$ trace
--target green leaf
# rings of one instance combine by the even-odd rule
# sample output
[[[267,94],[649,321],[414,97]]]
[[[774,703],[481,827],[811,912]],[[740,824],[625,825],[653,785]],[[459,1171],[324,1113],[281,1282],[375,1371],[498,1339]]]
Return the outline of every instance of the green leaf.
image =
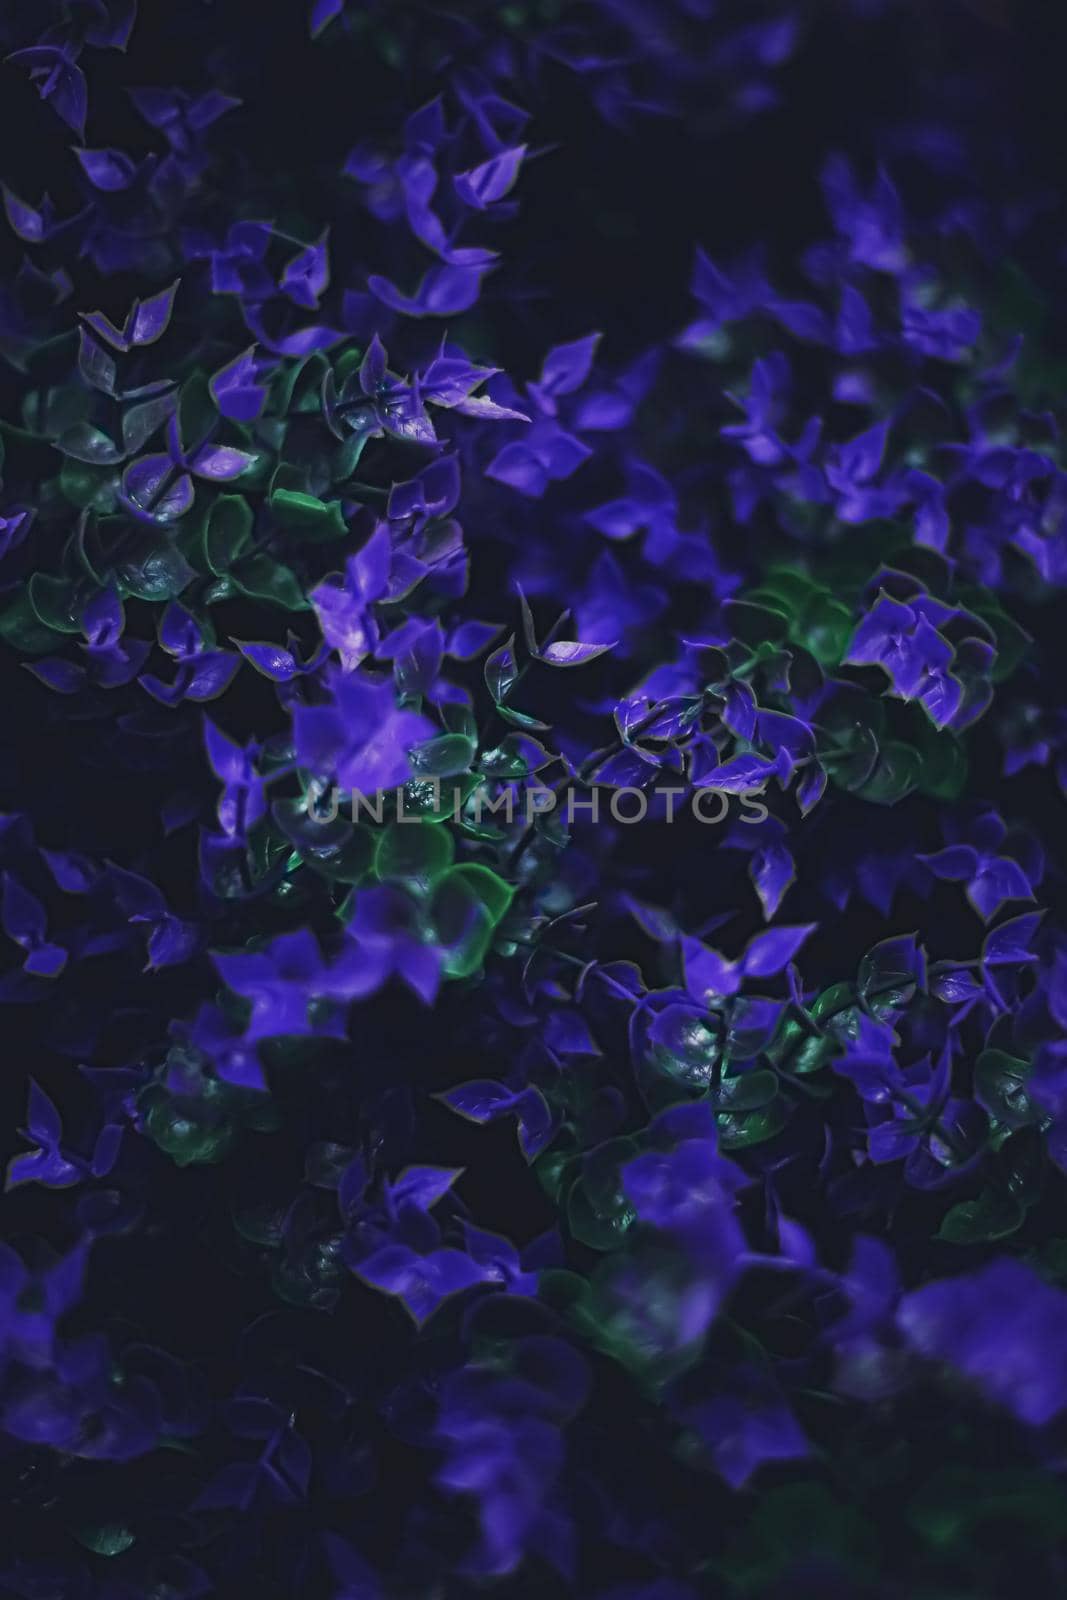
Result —
[[[782,1070],[799,1076],[812,1074],[822,1069],[840,1052],[840,1046],[834,1038],[818,1031],[807,1018],[787,1017],[766,1052],[769,1059]]]
[[[163,539],[153,541],[150,535],[148,540],[139,550],[135,559],[120,563],[117,569],[118,579],[125,592],[141,599],[158,602],[178,597],[197,575],[176,544]]]
[[[498,704],[495,709],[502,718],[520,729],[542,732],[550,731],[551,726],[527,713],[522,712],[504,704]]]
[[[774,641],[779,641],[786,636],[788,623],[787,608],[782,602],[772,607],[743,600],[734,600],[726,603],[727,620],[737,640],[753,648],[758,648]]]
[[[70,503],[80,508],[89,508],[103,515],[115,509],[118,477],[114,470],[107,467],[95,467],[66,457],[59,475],[59,484],[61,492]]]
[[[975,1098],[997,1122],[1011,1128],[1020,1128],[1038,1120],[1039,1114],[1032,1104],[1024,1088],[1031,1071],[1031,1062],[1013,1056],[997,1048],[990,1048],[981,1052],[975,1064],[974,1077]]]
[[[42,654],[55,649],[58,643],[55,632],[49,627],[42,623],[31,604],[28,590],[22,590],[0,615],[0,636],[16,650],[30,654]]]
[[[57,447],[64,455],[77,461],[95,466],[112,466],[123,459],[123,453],[106,433],[85,421],[80,421],[67,428],[57,441]]]
[[[478,763],[480,771],[485,775],[500,779],[520,778],[539,770],[556,758],[537,740],[515,734],[507,734],[496,748],[483,753]]]
[[[824,1568],[856,1575],[875,1566],[879,1555],[879,1543],[871,1526],[851,1504],[840,1502],[825,1484],[809,1480],[772,1488],[758,1499],[751,1516],[741,1525],[725,1559],[716,1565],[741,1593],[760,1596],[777,1589],[779,1579],[810,1559],[811,1551],[817,1551]],[[867,1585],[858,1582],[853,1592],[861,1592]],[[848,1586],[836,1585],[840,1592],[848,1592]]]
[[[501,920],[509,908],[516,889],[488,867],[474,863],[466,863],[453,869],[451,876],[464,882],[471,888],[485,906],[494,924]]]
[[[333,483],[343,483],[356,471],[370,435],[364,431],[358,431],[353,433],[339,445],[334,455],[331,475]]]
[[[178,398],[178,420],[182,442],[190,454],[202,443],[211,438],[218,422],[218,415],[206,375],[198,371],[186,381]]]
[[[713,1094],[717,1111],[735,1114],[759,1110],[769,1105],[778,1093],[779,1086],[776,1074],[768,1069],[758,1069],[744,1073],[722,1077]]]
[[[494,923],[487,908],[472,885],[458,875],[458,869],[452,869],[439,880],[434,889],[429,915],[429,920],[436,942],[444,952],[443,970],[446,976],[457,979],[468,977],[480,970],[492,939]]]
[[[853,629],[852,617],[848,608],[822,590],[811,599],[798,617],[789,635],[798,643],[802,644],[822,667],[834,668],[839,665],[850,643]]]
[[[136,1543],[136,1535],[126,1526],[119,1524],[101,1524],[71,1529],[78,1542],[93,1553],[103,1557],[111,1557],[122,1554]]]
[[[959,1202],[945,1215],[936,1238],[942,1241],[961,1245],[988,1243],[1011,1236],[1021,1225],[1027,1213],[1023,1204],[1011,1195],[987,1189],[978,1199]]]
[[[345,536],[349,531],[344,519],[340,501],[325,502],[309,494],[281,488],[273,490],[270,500],[271,511],[282,525],[319,540],[327,540]]]
[[[762,583],[755,589],[746,593],[746,601],[784,611],[791,615],[797,615],[819,591],[811,579],[791,568],[779,567],[772,569]]]
[[[786,1125],[789,1119],[789,1108],[780,1094],[766,1106],[747,1112],[717,1114],[720,1149],[733,1150],[749,1148],[775,1137]]]
[[[378,835],[374,858],[374,870],[381,880],[402,882],[417,895],[425,895],[452,864],[454,852],[453,838],[450,831],[425,822],[407,823],[397,822]]]
[[[693,1091],[705,1091],[710,1085],[722,1060],[722,1046],[720,1036],[697,1014],[690,1012],[680,1026],[673,1030],[668,1041],[653,1043],[650,1053],[651,1059],[657,1069],[672,1080]]]
[[[350,816],[342,813],[328,822],[320,822],[309,816],[305,802],[300,799],[280,799],[272,803],[271,815],[278,828],[298,853],[300,860],[321,876],[340,883],[357,884],[363,880],[371,868],[374,846],[373,837],[364,826],[352,823]]]
[[[515,639],[513,633],[504,644],[496,649],[487,659],[484,666],[484,676],[488,690],[499,709],[510,693],[518,679],[519,674],[515,652]]]
[[[441,823],[451,819],[478,785],[479,779],[475,774],[463,773],[446,783],[430,778],[409,781],[402,790],[402,807],[404,816],[409,819],[419,817],[431,823]]]
[[[446,951],[444,971],[447,976],[455,978],[469,977],[480,969],[490,945],[494,927],[509,906],[514,890],[489,869],[472,863],[452,868],[440,878],[434,888],[428,917],[438,942]]]
[[[415,746],[409,752],[412,769],[419,777],[439,778],[468,773],[476,752],[476,743],[472,738],[460,733],[444,734]]]
[[[179,1166],[206,1164],[215,1164],[223,1160],[233,1142],[235,1130],[230,1122],[211,1119],[180,1109],[165,1096],[160,1096],[149,1108],[144,1118],[144,1126],[152,1141]]]
[[[921,763],[917,750],[899,741],[889,741],[882,746],[880,755],[872,774],[854,791],[862,798],[881,805],[892,805],[897,803],[918,786],[921,776]]]
[[[967,756],[959,738],[948,730],[937,731],[924,716],[918,742],[921,759],[921,769],[918,787],[919,792],[932,798],[950,801],[959,799],[966,789],[968,774]]]
[[[620,1192],[618,1206],[602,1212],[595,1209],[590,1200],[584,1180],[580,1178],[571,1188],[567,1198],[566,1214],[568,1228],[573,1238],[593,1249],[601,1251],[616,1249],[625,1243],[628,1232],[637,1219],[635,1210]]]
[[[36,571],[29,580],[28,591],[31,606],[39,621],[48,628],[66,634],[80,634],[81,606],[77,586],[69,580],[50,576]]]
[[[637,1141],[627,1135],[606,1140],[586,1155],[580,1164],[579,1173],[567,1196],[567,1220],[571,1235],[598,1251],[614,1249],[624,1242],[626,1233],[637,1219],[635,1210],[624,1193],[621,1176],[622,1168],[641,1152]]]
[[[242,560],[239,565],[229,576],[239,590],[250,597],[270,602],[291,611],[309,609],[309,604],[304,595],[296,575],[291,569],[264,553],[258,553]]]
[[[243,552],[251,536],[254,522],[253,513],[244,497],[239,495],[222,495],[213,504],[205,525],[203,537],[204,557],[209,570],[218,575],[224,575]]]
[[[914,936],[894,936],[873,946],[861,960],[857,974],[857,993],[873,1012],[880,1017],[907,1004],[915,995],[918,985],[915,968],[925,973],[924,957],[917,951]]]

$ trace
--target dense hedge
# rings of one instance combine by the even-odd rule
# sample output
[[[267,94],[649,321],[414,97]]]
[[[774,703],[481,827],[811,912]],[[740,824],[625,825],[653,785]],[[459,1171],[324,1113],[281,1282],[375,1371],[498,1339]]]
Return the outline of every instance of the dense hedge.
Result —
[[[994,6],[831,0],[540,0],[443,6],[347,0],[207,7],[122,0],[18,0],[0,8],[7,234],[0,302],[0,669],[4,676],[1,994],[8,1031],[8,1173],[0,1251],[0,1592],[28,1600],[188,1600],[199,1594],[440,1600],[477,1591],[687,1600],[706,1595],[991,1596],[1061,1592],[1067,1521],[1067,941],[1056,921],[1067,754],[1061,597],[1067,573],[1061,198],[1056,189],[1054,36]]]

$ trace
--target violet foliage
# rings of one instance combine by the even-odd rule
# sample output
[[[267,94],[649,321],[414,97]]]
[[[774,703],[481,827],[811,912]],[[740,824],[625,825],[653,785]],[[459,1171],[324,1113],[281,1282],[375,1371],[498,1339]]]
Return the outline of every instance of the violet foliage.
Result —
[[[53,1],[0,16],[14,105],[51,165],[2,191],[16,262],[0,287],[0,348],[11,378],[0,427],[0,634],[13,711],[4,738],[0,1000],[23,1031],[0,1256],[0,1461],[15,1509],[0,1584],[12,1596],[329,1595],[366,1600],[540,1590],[678,1600],[702,1592],[904,1594],[921,1567],[934,1594],[1011,1594],[1021,1551],[1052,1593],[1063,1566],[1067,1311],[1067,938],[1055,913],[1065,862],[1054,820],[1067,792],[1057,604],[1067,575],[1062,366],[1053,300],[1063,215],[1026,166],[1028,123],[992,140],[976,111],[1001,82],[988,18],[922,23],[934,53],[968,46],[947,100],[916,49],[901,114],[869,108],[864,160],[820,148],[798,237],[720,236],[690,191],[676,205],[691,269],[628,329],[540,295],[537,277],[569,158],[603,138],[616,161],[665,121],[713,163],[751,139],[784,153],[829,48],[816,5],[695,0],[408,7],[295,0],[277,31],[120,0]],[[867,51],[916,8],[840,0],[839,26]],[[311,160],[270,127],[292,54],[287,123],[331,113]],[[180,86],[144,87],[154,44],[183,63]],[[597,131],[560,106],[587,100]]]

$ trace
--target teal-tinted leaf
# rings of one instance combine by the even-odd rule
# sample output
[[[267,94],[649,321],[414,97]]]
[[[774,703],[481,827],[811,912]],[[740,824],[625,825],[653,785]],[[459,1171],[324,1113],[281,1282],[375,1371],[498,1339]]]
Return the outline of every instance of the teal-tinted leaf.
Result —
[[[178,546],[163,539],[150,540],[141,545],[135,557],[119,564],[117,574],[120,584],[127,593],[141,599],[158,602],[174,598],[180,595],[196,575]]]
[[[451,876],[453,880],[460,880],[471,888],[486,908],[493,923],[499,922],[508,909],[515,893],[514,887],[489,868],[475,863],[465,863],[453,869]]]
[[[781,640],[786,634],[787,620],[783,605],[773,607],[744,600],[727,601],[725,608],[727,622],[737,640],[751,647],[760,647],[771,641]]]
[[[28,654],[41,654],[55,649],[58,641],[55,632],[41,621],[31,604],[28,592],[23,589],[0,614],[0,637],[15,649]]]
[[[471,707],[462,701],[445,703],[441,708],[441,713],[447,729],[450,733],[458,733],[475,740],[477,739],[477,724]]]
[[[520,778],[539,770],[555,759],[553,753],[537,740],[517,733],[505,735],[498,746],[482,753],[478,766],[483,774],[500,779],[511,779]]]
[[[601,1251],[616,1249],[625,1243],[628,1232],[637,1219],[636,1211],[619,1189],[617,1205],[602,1211],[595,1208],[591,1202],[585,1181],[580,1178],[571,1188],[567,1198],[566,1213],[568,1229],[572,1237],[591,1248]]]
[[[857,974],[857,989],[860,996],[877,1016],[881,1016],[908,1003],[920,985],[925,987],[925,958],[913,935],[902,935],[885,940],[874,946],[862,959]]]
[[[127,1527],[120,1524],[99,1524],[72,1529],[74,1536],[85,1548],[102,1557],[111,1557],[122,1554],[136,1543],[136,1535]]]
[[[455,978],[467,977],[480,969],[491,942],[494,926],[507,909],[513,893],[513,889],[489,869],[476,865],[466,865],[451,868],[435,885],[429,912],[429,919],[438,943],[445,951],[444,970],[447,976]]]
[[[960,798],[966,788],[968,773],[968,761],[962,742],[947,729],[938,732],[925,717],[919,739],[921,762],[919,792],[936,799],[952,801]]]
[[[459,875],[459,869],[454,868],[441,878],[435,886],[429,913],[430,923],[437,943],[444,953],[443,972],[452,978],[465,978],[480,970],[491,941],[494,923],[485,904],[472,885]]]
[[[308,603],[293,570],[263,553],[258,553],[242,560],[239,565],[229,576],[242,592],[251,597],[265,600],[289,610],[308,609]]]
[[[88,385],[109,395],[114,395],[118,371],[116,362],[92,336],[83,327],[79,329],[79,346],[78,361],[80,374]]]
[[[379,878],[385,881],[399,881],[418,894],[425,894],[452,865],[454,850],[452,832],[425,822],[405,823],[397,822],[378,835],[374,858],[374,868]]]
[[[999,1123],[1012,1128],[1020,1128],[1037,1120],[1039,1114],[1032,1104],[1025,1088],[1031,1069],[1030,1063],[996,1048],[983,1050],[978,1058],[974,1070],[974,1096],[987,1112]]]
[[[36,616],[43,625],[58,632],[69,634],[80,634],[82,602],[76,585],[68,580],[54,577],[38,572],[31,576],[28,585],[30,603]]]
[[[550,725],[528,714],[501,703],[497,705],[496,710],[502,718],[520,729],[539,732],[545,732],[550,731]]]
[[[778,1093],[778,1080],[774,1072],[768,1069],[757,1069],[744,1073],[722,1077],[714,1092],[714,1102],[718,1111],[734,1113],[751,1112],[768,1106]]]
[[[222,495],[213,504],[204,528],[204,549],[205,559],[210,571],[219,575],[224,574],[243,552],[251,536],[254,520],[252,511],[244,497],[237,495]]]
[[[79,461],[99,466],[113,465],[123,459],[123,451],[100,429],[84,421],[75,424],[64,432],[56,442],[58,448],[64,455]]]
[[[413,772],[420,777],[439,778],[455,776],[469,771],[476,751],[475,741],[463,734],[444,734],[415,746],[409,752]]]
[[[166,420],[175,409],[175,396],[172,390],[129,407],[123,414],[122,423],[123,446],[127,455],[136,454]]]
[[[778,1096],[765,1106],[751,1111],[734,1113],[730,1112],[717,1114],[720,1148],[725,1150],[744,1149],[767,1141],[782,1131],[789,1119],[789,1109],[782,1096]]]
[[[818,1031],[806,1017],[802,1020],[794,1016],[786,1018],[766,1052],[769,1059],[782,1070],[797,1075],[807,1075],[821,1070],[839,1052],[840,1046],[833,1038]]]
[[[117,474],[109,468],[93,466],[67,457],[60,471],[59,482],[61,492],[70,503],[80,508],[88,508],[104,515],[115,509],[118,481]]]
[[[497,705],[506,700],[518,677],[518,670],[514,646],[514,634],[507,641],[490,655],[485,663],[484,674],[487,687]]]
[[[862,798],[880,805],[892,805],[897,803],[918,786],[921,776],[921,760],[916,750],[900,741],[888,741],[882,746],[878,761],[869,777],[854,790]]]
[[[945,1216],[936,1237],[945,1242],[964,1245],[987,1243],[1009,1237],[1021,1226],[1026,1214],[1024,1205],[1013,1195],[986,1189],[977,1199],[958,1202]]]
[[[402,789],[402,807],[405,818],[421,818],[434,824],[451,820],[480,782],[476,774],[462,773],[444,782],[439,779],[428,778],[409,781]]]
[[[345,536],[348,531],[339,501],[324,502],[313,495],[277,487],[271,495],[270,503],[273,514],[282,525],[317,539],[331,539]]]
[[[852,634],[852,617],[847,607],[824,591],[819,591],[803,607],[790,630],[790,636],[805,647],[821,666],[832,669],[839,665],[849,645]]]

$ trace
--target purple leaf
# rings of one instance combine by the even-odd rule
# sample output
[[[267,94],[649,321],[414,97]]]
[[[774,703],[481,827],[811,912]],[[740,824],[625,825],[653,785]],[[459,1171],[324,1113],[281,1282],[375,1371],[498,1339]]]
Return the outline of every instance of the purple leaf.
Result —
[[[325,232],[319,240],[303,249],[287,263],[283,271],[279,286],[293,302],[308,310],[317,310],[321,296],[329,283],[329,268],[327,250],[327,236]]]
[[[41,848],[41,854],[58,887],[65,892],[79,894],[89,892],[100,879],[101,870],[89,857],[76,852],[54,851]]]
[[[2,874],[2,893],[0,897],[0,921],[6,934],[14,941],[27,949],[44,940],[47,928],[44,908],[39,900],[8,872]]]
[[[127,189],[133,181],[136,174],[136,167],[133,161],[121,151],[110,149],[91,150],[75,146],[74,152],[91,184],[103,192],[115,192]]]
[[[368,288],[376,297],[395,311],[416,317],[428,315],[439,316],[455,315],[470,308],[478,298],[481,280],[486,268],[482,266],[443,265],[431,269],[423,278],[414,296],[407,296],[386,278],[375,274],[367,278]]]
[[[548,664],[559,667],[578,666],[594,659],[598,656],[615,647],[616,641],[606,644],[586,644],[575,641],[557,641],[546,646],[540,653],[539,659]]]
[[[171,286],[135,305],[129,324],[129,337],[131,344],[141,346],[151,344],[160,338],[168,326],[172,313],[174,301],[180,280],[176,280]]]
[[[195,925],[181,920],[168,913],[153,927],[147,942],[148,970],[154,971],[166,967],[178,965],[188,960],[197,948],[198,933]]]
[[[552,397],[573,393],[584,383],[590,371],[600,335],[596,333],[572,342],[555,347],[547,355],[543,364],[538,387]]]
[[[501,626],[472,620],[460,623],[449,636],[446,653],[459,660],[468,661],[476,658],[482,651],[501,631]]]
[[[44,943],[30,950],[23,964],[24,971],[35,976],[50,978],[57,976],[66,968],[69,953],[59,945]]]
[[[46,225],[43,213],[44,202],[40,211],[35,209],[22,200],[5,185],[0,185],[2,192],[5,211],[10,225],[17,236],[27,243],[40,243],[46,237]]]
[[[816,928],[816,923],[789,927],[773,928],[757,935],[751,940],[744,953],[742,964],[746,976],[767,977],[781,972],[788,964],[804,942]]]
[[[983,960],[986,965],[1020,964],[1033,962],[1036,958],[1030,951],[1030,944],[1042,919],[1042,911],[1022,914],[1002,924],[987,935],[983,945]]]
[[[80,691],[86,680],[86,673],[84,668],[77,664],[67,661],[60,657],[53,657],[23,664],[26,670],[55,692],[66,694],[74,694]]]
[[[84,327],[79,330],[79,349],[78,362],[81,375],[89,386],[113,397],[117,378],[117,367],[114,360],[86,331]]]
[[[780,757],[771,762],[753,753],[748,753],[737,757],[716,768],[702,779],[698,787],[715,789],[732,794],[760,793],[770,778],[779,775],[781,768]]]
[[[425,1211],[431,1207],[446,1194],[463,1172],[463,1168],[443,1168],[428,1166],[413,1166],[406,1169],[390,1188],[393,1198],[398,1201],[405,1200]]]
[[[387,367],[387,353],[377,333],[375,332],[363,356],[359,371],[359,380],[362,391],[368,396],[373,396],[378,393],[385,379]]]
[[[778,841],[759,851],[753,856],[749,869],[749,875],[757,891],[763,910],[764,919],[769,920],[774,916],[786,892],[795,879],[796,874],[794,860],[786,846]]]
[[[196,658],[189,669],[189,677],[183,697],[197,703],[202,703],[218,697],[228,686],[240,666],[240,658],[231,652],[219,650],[206,652]]]
[[[475,168],[456,174],[453,180],[456,191],[462,201],[469,206],[479,209],[484,209],[505,196],[513,185],[518,175],[526,149],[521,145],[503,151]]]
[[[310,16],[310,32],[313,39],[317,38],[330,22],[343,12],[345,0],[313,0]]]
[[[201,447],[188,463],[190,470],[198,476],[216,482],[229,481],[238,477],[256,463],[257,455],[232,447],[208,444]]]
[[[474,1080],[441,1094],[439,1098],[453,1110],[471,1121],[485,1123],[514,1104],[515,1096],[498,1082],[487,1080]]]
[[[266,400],[266,388],[257,384],[253,345],[213,374],[209,382],[210,392],[221,414],[234,421],[249,423],[260,416]]]
[[[123,475],[123,497],[128,506],[142,520],[164,523],[174,521],[184,515],[194,503],[194,490],[191,478],[183,473],[175,477],[173,465],[168,455],[157,454],[143,457],[129,465]]]
[[[240,653],[259,672],[276,682],[287,682],[297,675],[299,670],[294,656],[287,650],[280,646],[267,642],[244,641],[233,639]]]

